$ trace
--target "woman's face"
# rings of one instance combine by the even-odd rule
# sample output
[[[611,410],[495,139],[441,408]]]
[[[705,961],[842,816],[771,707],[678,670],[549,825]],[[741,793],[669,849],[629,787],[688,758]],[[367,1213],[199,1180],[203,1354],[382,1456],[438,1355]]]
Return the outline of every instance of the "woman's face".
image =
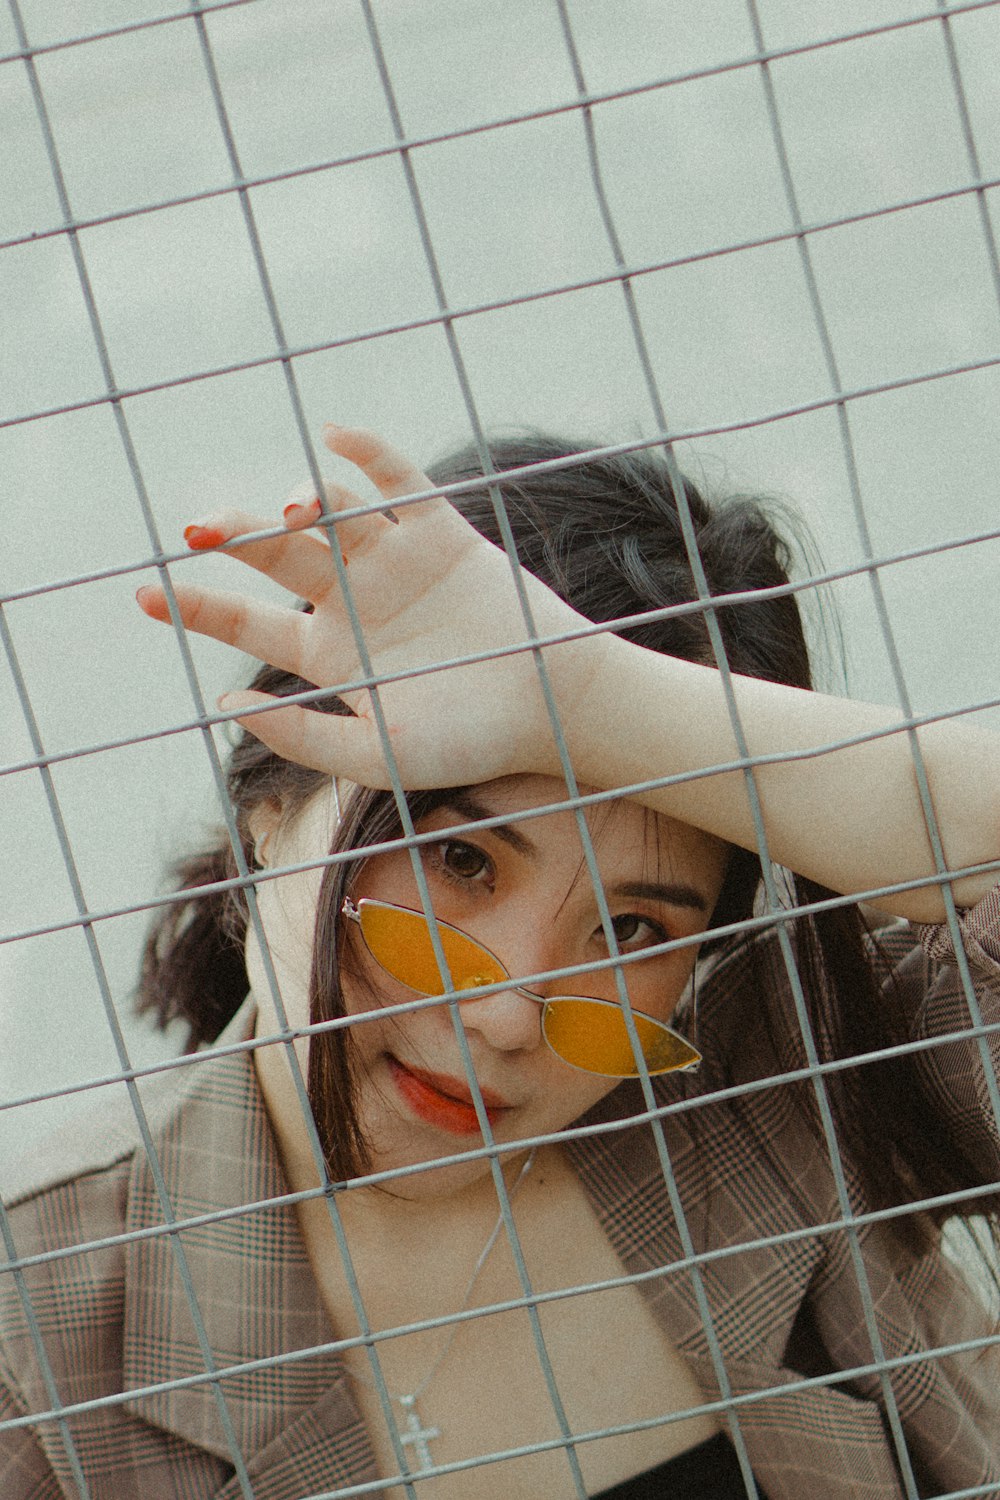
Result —
[[[470,935],[497,956],[513,978],[608,958],[608,949],[574,814],[564,811],[452,836],[454,826],[557,802],[565,791],[560,781],[524,775],[473,788],[428,815],[417,831],[440,833],[440,840],[422,846],[422,862],[435,916]],[[387,1018],[381,1008],[414,1000],[414,992],[385,972],[368,953],[354,924],[344,922],[348,955],[342,979],[347,1010],[360,1018],[351,1033],[359,1064],[359,1108],[377,1171],[467,1150],[482,1141],[450,1008],[445,1003]],[[626,954],[703,930],[719,894],[726,862],[726,845],[696,830],[623,799],[588,810],[586,816],[619,948]],[[460,1014],[476,1076],[497,1141],[511,1141],[563,1129],[615,1087],[616,1080],[578,1070],[553,1054],[541,1035],[541,1005],[513,988],[460,1004]],[[293,1025],[307,1025],[309,973],[321,872],[311,871],[266,882],[258,889],[261,913],[288,1018]],[[634,1008],[668,1022],[693,968],[695,945],[625,966],[629,994]],[[420,911],[421,903],[410,854],[404,850],[371,858],[353,883],[351,898],[388,902]],[[271,837],[267,858],[270,865],[300,862],[328,851],[334,828],[330,800],[316,798],[292,827]],[[615,974],[608,969],[530,985],[541,996],[571,993],[616,1000]],[[270,1029],[275,1019],[259,951],[251,940],[247,962],[262,1011],[259,1035]]]

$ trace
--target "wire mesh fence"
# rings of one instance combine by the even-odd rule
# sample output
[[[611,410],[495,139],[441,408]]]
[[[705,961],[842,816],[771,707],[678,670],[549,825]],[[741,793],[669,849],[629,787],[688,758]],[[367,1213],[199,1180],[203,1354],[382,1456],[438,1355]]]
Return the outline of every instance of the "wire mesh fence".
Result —
[[[489,470],[490,434],[510,424],[569,431],[593,457],[662,452],[676,496],[682,467],[711,488],[787,493],[803,509],[824,558],[800,557],[792,588],[807,612],[824,589],[838,606],[851,689],[891,703],[906,734],[954,948],[962,1027],[882,1049],[880,1058],[932,1056],[958,1034],[975,1049],[986,1119],[1000,1120],[990,1018],[970,971],[917,729],[943,719],[998,721],[990,643],[996,632],[999,105],[993,76],[1000,22],[996,3],[806,8],[755,0],[712,7],[529,0],[502,9],[248,0],[178,6],[9,2],[0,30],[8,183],[0,213],[0,266],[8,331],[1,350],[6,533],[1,589],[0,782],[6,840],[0,996],[8,1042],[0,1067],[0,1139],[11,1202],[52,1171],[61,1183],[134,1158],[144,1197],[115,1232],[94,1235],[79,1204],[59,1200],[58,1248],[28,1249],[3,1211],[3,1292],[38,1370],[31,1395],[0,1410],[0,1446],[40,1432],[63,1494],[115,1495],[117,1448],[156,1426],[204,1449],[197,1481],[178,1448],[158,1460],[178,1493],[313,1497],[373,1493],[466,1494],[551,1453],[562,1494],[596,1494],[588,1456],[614,1435],[628,1445],[698,1412],[729,1434],[748,1493],[756,1493],[754,1434],[815,1393],[863,1392],[882,1411],[893,1474],[876,1493],[994,1493],[976,1478],[931,1490],[909,1426],[917,1394],[959,1355],[997,1349],[995,1334],[942,1318],[929,1353],[898,1338],[870,1252],[880,1224],[962,1205],[985,1189],[925,1193],[894,1208],[860,1209],[829,1097],[847,1067],[818,1051],[755,772],[770,759],[750,752],[719,624],[720,612],[681,503],[692,578],[722,681],[765,877],[757,909],[733,928],[772,934],[803,1057],[774,1076],[665,1096],[641,1064],[628,1118],[534,1134],[518,1146],[566,1151],[583,1173],[615,1173],[617,1138],[657,1182],[650,1259],[552,1284],[533,1275],[505,1143],[495,1138],[456,1003],[454,1034],[484,1142],[453,1157],[486,1163],[500,1218],[447,1314],[373,1323],[325,1153],[257,909],[257,889],[289,867],[254,869],[227,795],[224,763],[233,727],[214,699],[234,678],[231,653],[182,630],[172,588],[195,578],[232,588],[232,562],[191,556],[178,540],[183,522],[227,503],[266,513],[300,473],[323,486],[317,431],[327,417],[382,428],[419,454],[470,440]],[[180,1032],[157,1038],[130,1013],[142,931],[176,897],[162,893],[161,867],[201,824],[221,825],[234,853],[228,884],[244,891],[319,1187],[290,1193],[276,1158],[234,1165],[265,1128],[247,1062],[268,1038],[228,1032],[221,1047],[179,1058]],[[573,1404],[548,1312],[595,1295],[680,1285],[704,1399],[588,1423]],[[695,1222],[677,1131],[796,1092],[809,1089],[830,1191],[823,1213],[776,1222],[758,1207],[731,1237]],[[400,1417],[379,1354],[406,1335],[448,1354],[464,1327],[510,1312],[526,1325],[520,1351],[547,1412],[543,1425],[443,1462],[416,1407]],[[835,1365],[749,1386],[734,1351],[725,1267],[758,1253],[791,1263],[805,1245],[850,1284],[852,1331]],[[501,494],[493,487],[512,572],[601,926],[614,929],[586,814],[602,799],[577,783]],[[135,1362],[117,1389],[90,1389],[59,1366],[63,1344],[113,1322],[120,1264],[134,1276],[124,1335]],[[293,1213],[309,1202],[326,1204],[352,1336],[335,1337],[303,1275]],[[177,1083],[214,1107],[220,1159],[170,1134]],[[344,1389],[343,1360],[388,1434],[380,1479]],[[158,633],[134,620],[133,589],[153,577],[167,589],[176,628]],[[402,826],[386,847],[421,850],[435,841],[410,820],[390,736],[378,723]],[[338,570],[362,675],[341,689],[376,683],[345,567]],[[235,1337],[219,1310],[231,1297],[258,1326]],[[614,993],[631,1018],[627,975],[611,940]],[[481,1270],[498,1244],[508,1276],[500,1295]],[[277,1413],[315,1423],[282,1450]],[[426,1169],[421,1164],[360,1177],[359,1192]],[[62,1121],[56,1169],[36,1143]],[[404,1017],[441,1004],[432,996],[379,1011]],[[421,860],[412,866],[420,906],[433,904]],[[808,1417],[794,1418],[786,1441],[807,1443]],[[823,895],[796,916],[847,904]],[[573,985],[572,965],[543,975]]]

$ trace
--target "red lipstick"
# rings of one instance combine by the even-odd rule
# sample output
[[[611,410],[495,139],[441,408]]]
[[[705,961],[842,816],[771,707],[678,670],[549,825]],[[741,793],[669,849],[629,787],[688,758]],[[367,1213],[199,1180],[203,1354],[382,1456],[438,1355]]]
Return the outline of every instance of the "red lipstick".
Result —
[[[428,1123],[457,1135],[478,1134],[480,1129],[469,1087],[460,1080],[449,1075],[437,1074],[405,1066],[391,1055],[388,1060],[390,1071],[397,1089],[412,1113]],[[482,1090],[487,1116],[492,1126],[498,1121],[509,1106],[492,1091]]]

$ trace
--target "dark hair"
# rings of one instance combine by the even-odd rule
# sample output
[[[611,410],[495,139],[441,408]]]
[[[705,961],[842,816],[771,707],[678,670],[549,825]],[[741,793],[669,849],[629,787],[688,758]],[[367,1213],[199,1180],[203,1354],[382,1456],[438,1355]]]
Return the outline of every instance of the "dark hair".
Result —
[[[504,472],[587,451],[540,435],[492,445],[491,458],[522,564],[588,618],[597,623],[683,604],[698,598],[680,519],[686,506],[712,598],[787,586],[790,552],[761,501],[740,498],[710,505],[688,479],[680,501],[665,460],[651,453],[613,455],[509,479]],[[242,952],[247,916],[240,888],[198,895],[198,887],[233,878],[237,867],[227,840],[176,867],[182,894],[159,917],[145,949],[138,1004],[165,1025],[179,1019],[187,1024],[191,1049],[215,1039],[249,989]],[[923,1100],[917,1069],[906,1056],[831,1073],[827,1081],[837,1130],[871,1206],[882,1207],[977,1186],[977,1177]],[[857,906],[841,906],[796,920],[794,945],[821,1062],[849,1058],[908,1040],[907,1020],[891,989],[880,995],[870,939]],[[810,661],[795,594],[788,592],[715,609],[729,667],[737,673],[804,688],[812,687]],[[351,1044],[344,1028],[312,1037],[307,1084],[332,1179],[343,1180],[364,1169],[366,1153],[352,1107]],[[247,818],[254,807],[273,797],[293,816],[329,778],[280,759],[250,735],[242,735],[230,759],[229,788],[248,864],[253,854]],[[342,1016],[340,907],[359,861],[344,861],[326,869],[319,906],[311,985],[312,1022]],[[620,634],[656,651],[708,665],[716,664],[704,613],[699,608],[629,625]],[[401,822],[391,793],[358,789],[349,800],[334,848],[358,849],[402,835]],[[755,855],[734,848],[712,925],[717,926],[751,916],[762,872]],[[762,982],[756,1001],[783,1065],[806,1062],[797,1026],[783,1010],[779,988]],[[499,544],[499,526],[488,488],[459,495],[455,504],[482,535]],[[432,479],[440,485],[483,477],[477,452],[470,448],[431,468]],[[312,684],[265,666],[252,685],[277,697],[308,689]],[[787,876],[791,906],[832,895],[812,882]],[[448,798],[447,790],[411,794],[407,800],[415,822]],[[802,1085],[801,1106],[818,1130],[812,1090]],[[994,1210],[1000,1200],[983,1197],[959,1212]],[[730,1076],[726,1057],[706,1057],[721,1080]],[[315,705],[325,712],[348,712],[333,698]]]

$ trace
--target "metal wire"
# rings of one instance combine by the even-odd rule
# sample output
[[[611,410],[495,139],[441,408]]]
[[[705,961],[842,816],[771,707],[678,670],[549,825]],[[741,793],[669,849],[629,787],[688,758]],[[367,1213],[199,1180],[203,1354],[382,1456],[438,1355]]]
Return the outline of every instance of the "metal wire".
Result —
[[[826,1084],[844,1069],[922,1053],[961,1039],[977,1046],[998,1131],[1000,1096],[987,1045],[999,1027],[983,1021],[966,959],[947,867],[917,731],[933,721],[997,704],[993,697],[943,713],[914,712],[880,579],[886,567],[998,539],[991,528],[927,546],[875,550],[850,421],[857,400],[1000,365],[1000,354],[845,388],[811,250],[816,235],[951,199],[974,195],[989,275],[1000,307],[1000,262],[986,194],[1000,184],[984,170],[952,28],[953,18],[997,6],[1000,0],[973,0],[787,47],[768,48],[757,0],[745,0],[754,47],[752,54],[607,91],[588,90],[570,0],[551,0],[576,88],[571,99],[434,134],[409,134],[371,0],[357,0],[388,112],[392,137],[382,145],[261,175],[245,175],[205,19],[259,0],[190,0],[189,8],[32,46],[16,0],[8,0],[18,45],[0,63],[26,69],[59,203],[61,221],[0,242],[0,251],[64,236],[72,255],[101,368],[103,389],[83,399],[0,417],[0,430],[86,409],[110,407],[148,537],[146,556],[0,593],[0,637],[30,741],[31,756],[0,766],[0,776],[37,770],[74,898],[73,916],[0,934],[0,945],[74,929],[85,936],[119,1067],[113,1073],[0,1101],[1,1111],[124,1082],[159,1199],[162,1224],[40,1254],[19,1255],[6,1210],[0,1205],[0,1237],[42,1373],[49,1408],[0,1422],[0,1433],[55,1423],[80,1500],[91,1496],[71,1428],[72,1417],[176,1389],[211,1388],[242,1500],[254,1500],[255,1489],[228,1407],[223,1383],[270,1368],[352,1350],[365,1351],[398,1468],[396,1476],[300,1497],[321,1500],[373,1493],[392,1483],[417,1500],[414,1469],[401,1440],[379,1356],[380,1346],[394,1339],[521,1309],[527,1318],[558,1436],[419,1470],[425,1479],[546,1452],[563,1453],[578,1500],[588,1496],[577,1449],[585,1444],[708,1413],[726,1425],[750,1496],[758,1491],[738,1416],[774,1391],[734,1392],[702,1272],[735,1255],[807,1237],[846,1235],[872,1354],[870,1363],[781,1385],[789,1393],[867,1377],[878,1379],[906,1495],[919,1495],[891,1377],[911,1364],[996,1345],[995,1336],[889,1358],[883,1346],[859,1231],[906,1214],[960,1207],[990,1188],[942,1194],[889,1209],[854,1211]],[[345,564],[331,549],[362,671],[353,682],[283,700],[301,703],[368,688],[403,832],[373,851],[408,850],[447,994],[382,1008],[381,1018],[448,1004],[484,1143],[442,1160],[488,1164],[520,1292],[517,1298],[386,1328],[374,1328],[368,1315],[295,1052],[295,1041],[357,1024],[363,1017],[292,1027],[285,1011],[257,907],[256,884],[349,857],[250,871],[211,730],[234,716],[210,711],[176,606],[170,570],[189,557],[163,548],[123,403],[134,397],[277,364],[311,479],[322,494],[322,479],[297,378],[297,360],[410,330],[440,329],[490,491],[524,622],[524,642],[534,658],[567,791],[558,803],[469,825],[479,828],[571,810],[611,956],[608,960],[637,1058],[643,1109],[623,1123],[575,1127],[518,1144],[535,1146],[582,1140],[642,1123],[652,1135],[682,1253],[671,1264],[542,1293],[532,1286],[502,1169],[506,1147],[493,1136],[433,913],[419,850],[440,835],[415,831],[381,707],[379,687],[432,668],[382,675],[373,670]],[[541,648],[592,630],[549,636],[537,632],[459,332],[461,321],[601,286],[617,286],[650,407],[653,436],[591,450],[593,458],[657,447],[666,456],[698,599],[642,618],[703,615],[715,654],[738,753],[723,764],[598,793],[580,793]],[[674,450],[677,442],[750,429],[827,408],[835,414],[863,560],[809,575],[769,594],[794,594],[857,575],[867,579],[900,704],[894,724],[793,754],[750,754],[717,617],[745,596],[713,597],[703,567]],[[765,909],[731,931],[776,933],[798,1019],[806,1066],[758,1081],[658,1105],[638,1042],[625,980],[630,957],[619,953],[585,812],[617,796],[735,771],[744,776],[764,878]],[[56,764],[197,729],[201,735],[238,874],[197,892],[243,891],[263,958],[280,1031],[268,1036],[142,1067],[131,1063],[95,931],[96,923],[190,898],[190,892],[93,909],[87,899],[52,775]],[[860,893],[866,899],[936,883],[942,893],[971,1023],[959,1033],[913,1041],[846,1061],[820,1062],[790,936],[792,923],[858,900],[858,894],[804,904],[788,912],[772,864],[755,773],[760,767],[810,757],[900,731],[907,735],[934,863],[934,876]],[[970,179],[936,192],[810,223],[801,212],[772,66],[777,61],[915,27],[936,27],[942,38]],[[620,100],[751,69],[760,79],[791,227],[657,261],[630,261],[611,206],[600,152],[600,110]],[[418,153],[486,132],[503,131],[560,114],[579,120],[594,197],[613,262],[609,272],[474,304],[454,305],[448,295],[418,174]],[[232,179],[205,189],[88,217],[73,212],[35,58],[165,25],[194,29]],[[122,388],[117,380],[79,234],[87,229],[235,194],[270,324],[273,349],[255,357]],[[786,242],[795,245],[830,389],[822,396],[713,426],[671,427],[633,285],[636,278]],[[251,188],[386,157],[399,162],[436,302],[432,313],[309,344],[289,342],[254,215]],[[151,567],[159,569],[193,709],[177,724],[52,752],[45,746],[4,606]],[[138,1080],[277,1044],[287,1053],[320,1187],[192,1216],[175,1214],[139,1089]],[[697,1251],[673,1170],[665,1123],[691,1110],[800,1082],[813,1088],[837,1199],[837,1218],[730,1246]],[[360,1333],[324,1345],[218,1367],[180,1236],[222,1221],[321,1198],[326,1204]],[[33,1267],[164,1236],[171,1243],[205,1371],[95,1400],[63,1401],[24,1275]],[[641,1285],[675,1273],[689,1277],[720,1395],[655,1419],[576,1431],[567,1412],[539,1316],[540,1307],[605,1289]],[[358,1178],[358,1186],[378,1186],[427,1169],[424,1163]],[[591,962],[524,977],[532,983],[600,968]],[[580,463],[578,457],[516,470],[527,475]],[[395,501],[366,504],[337,519],[399,507]],[[444,487],[447,495],[482,487],[482,480]],[[496,994],[497,984],[462,992],[464,998]],[[947,1500],[986,1493],[984,1486],[954,1492]],[[451,665],[479,661],[495,652],[456,657]],[[685,948],[694,938],[665,943],[663,951]],[[636,623],[632,616],[592,631]]]
[[[455,130],[413,137],[404,135],[386,146],[334,157],[274,174],[240,178],[238,185],[226,184],[198,193],[156,200],[150,204],[37,230],[30,235],[0,241],[1,249],[68,232],[69,228],[88,228],[159,210],[181,206],[250,188],[429,146],[441,144],[498,129],[506,129],[586,107],[626,99],[663,89],[753,67],[761,62],[800,56],[808,53],[933,22],[993,7],[999,0],[972,0],[946,7],[938,0],[939,9],[875,26],[837,33],[797,46],[763,51],[722,64],[678,73],[630,87],[592,93],[583,92],[563,104],[507,116]],[[189,10],[116,28],[90,33],[0,56],[0,65],[141,31],[172,22],[190,20]],[[201,14],[257,3],[261,0],[223,0],[201,7]]]

